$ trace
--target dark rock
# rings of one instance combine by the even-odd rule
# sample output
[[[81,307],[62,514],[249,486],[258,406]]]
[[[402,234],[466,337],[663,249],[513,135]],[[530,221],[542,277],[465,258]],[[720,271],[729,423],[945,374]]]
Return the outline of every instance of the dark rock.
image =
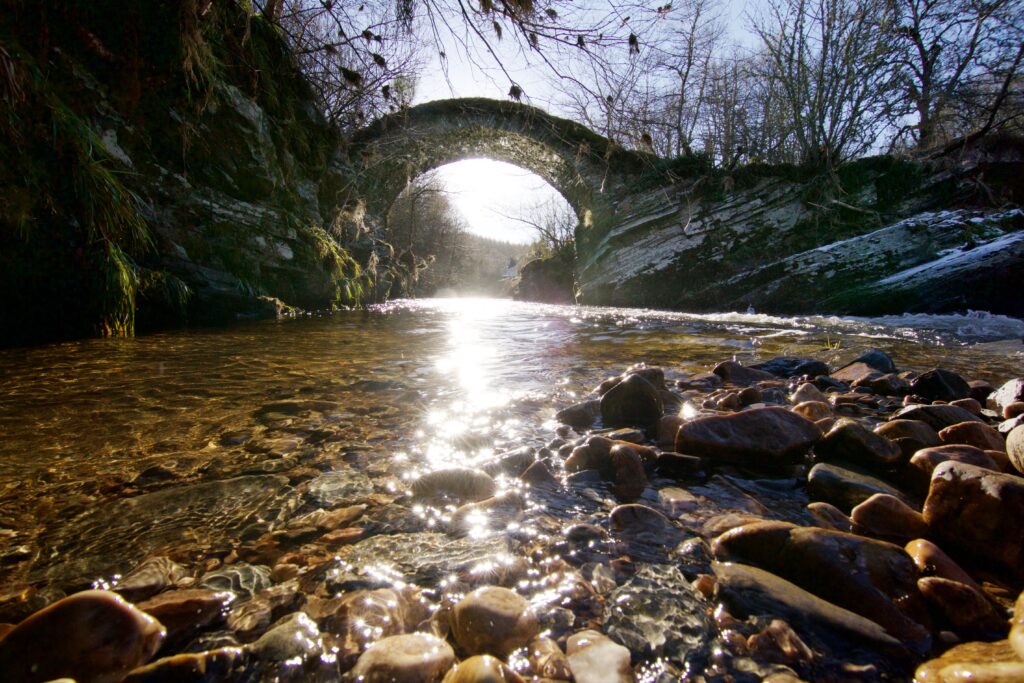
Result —
[[[909,555],[899,546],[850,534],[811,527],[802,527],[782,522],[760,522],[733,529],[716,539],[713,549],[716,559],[744,563],[762,568],[834,604],[859,614],[881,625],[891,635],[922,655],[930,649],[931,637],[925,625],[928,621],[927,611],[917,588],[918,570]]]
[[[549,468],[543,461],[536,461],[522,474],[521,478],[524,482],[533,486],[544,487],[553,487],[558,485],[558,481]]]
[[[199,630],[220,621],[225,617],[229,607],[236,597],[230,592],[199,589],[186,589],[162,593],[138,604],[138,608],[156,619],[166,627],[168,641],[182,643]]]
[[[833,381],[839,382],[848,385],[862,385],[870,383],[881,378],[885,373],[880,372],[871,366],[861,362],[857,362],[846,366],[832,373],[831,377]]]
[[[453,608],[451,622],[454,637],[464,651],[471,654],[490,654],[504,658],[514,651],[524,646],[538,635],[540,628],[536,613],[528,601],[512,590],[496,586],[486,586],[474,590],[459,601]]]
[[[283,618],[262,636],[249,646],[249,650],[261,660],[273,662],[298,664],[321,657],[324,649],[324,644],[319,629],[309,616],[302,612],[295,612]]]
[[[875,432],[891,440],[899,446],[905,458],[909,459],[915,452],[923,448],[938,446],[942,443],[937,431],[927,423],[917,420],[896,419],[877,425]]]
[[[32,615],[0,639],[0,671],[5,681],[18,682],[50,681],[61,678],[73,678],[81,682],[119,681],[131,670],[148,661],[160,647],[166,632],[161,624],[114,593],[100,590],[89,590],[67,597]]]
[[[713,373],[720,377],[723,382],[740,386],[746,386],[754,384],[758,382],[778,379],[775,375],[767,371],[745,366],[735,361],[725,361],[720,363],[713,369]]]
[[[868,535],[885,540],[901,543],[927,535],[929,530],[921,513],[910,507],[902,500],[886,494],[875,494],[851,510],[850,518],[853,524],[853,531],[863,535]]]
[[[970,393],[970,387],[965,379],[955,373],[938,368],[927,371],[911,381],[910,386],[912,392],[933,401],[939,400],[948,402],[969,397]]]
[[[526,446],[509,452],[495,455],[494,460],[483,467],[484,471],[492,477],[504,473],[517,478],[530,467],[536,460],[536,452],[532,447]]]
[[[998,425],[997,430],[1002,434],[1007,435],[1019,426],[1024,425],[1024,413],[1013,418],[1007,419],[1002,422]]]
[[[947,461],[938,465],[932,474],[930,490],[924,505],[923,515],[933,532],[964,552],[1000,564],[1018,579],[1024,578],[1024,479],[956,461]]]
[[[1009,380],[1003,384],[989,397],[996,407],[1000,411],[1010,404],[1024,401],[1024,376]]]
[[[965,409],[954,406],[953,405],[910,405],[897,412],[891,419],[919,420],[926,423],[937,431],[955,424],[972,421],[980,421],[982,420]]]
[[[995,390],[989,382],[981,380],[970,380],[968,383],[970,387],[970,398],[977,400],[983,407],[986,403],[988,398]]]
[[[671,523],[663,514],[652,508],[639,504],[625,504],[614,507],[610,514],[611,530],[616,533],[628,536],[633,536],[642,534],[662,537],[674,528]]]
[[[731,415],[701,417],[683,424],[677,432],[675,450],[684,454],[705,457],[715,462],[734,463],[763,468],[776,469],[792,464],[815,444],[822,434],[815,424],[792,412],[780,407],[767,407],[748,410]]]
[[[844,512],[849,513],[852,508],[878,493],[882,493],[894,496],[909,504],[913,503],[906,494],[889,484],[851,465],[841,465],[834,463],[818,463],[808,473],[808,492],[813,500],[831,503]]]
[[[902,459],[902,452],[898,445],[886,437],[870,431],[854,420],[841,419],[814,445],[814,452],[819,458],[826,461],[845,461],[871,468],[884,470],[899,464]]]
[[[663,389],[665,386],[664,372],[662,368],[649,366],[643,363],[639,363],[628,368],[624,374],[628,376],[635,374],[641,376],[658,389]]]
[[[814,377],[820,375],[829,375],[831,371],[826,363],[813,359],[784,356],[780,356],[767,361],[749,366],[751,368],[761,370],[783,378],[801,377],[806,376]]]
[[[654,463],[654,468],[660,475],[671,477],[682,477],[694,474],[700,471],[703,465],[703,460],[698,457],[685,455],[673,452],[663,452],[659,454]]]
[[[810,502],[807,506],[807,510],[817,523],[817,525],[823,528],[848,533],[852,533],[852,520],[840,510],[830,503],[820,502]]]
[[[555,414],[555,419],[561,423],[575,428],[584,429],[590,428],[601,413],[599,400],[595,399],[575,404],[561,410]]]
[[[656,388],[640,375],[635,374],[627,377],[606,393],[600,400],[600,411],[603,424],[607,427],[651,427],[662,417],[663,405]]]
[[[883,374],[893,373],[897,372],[895,364],[891,357],[886,353],[878,349],[872,349],[849,362],[845,367],[858,363],[862,363]]]
[[[613,471],[613,490],[620,499],[626,501],[633,501],[640,497],[647,485],[647,481],[642,460],[636,449],[623,444],[612,446],[610,453],[610,458]]]

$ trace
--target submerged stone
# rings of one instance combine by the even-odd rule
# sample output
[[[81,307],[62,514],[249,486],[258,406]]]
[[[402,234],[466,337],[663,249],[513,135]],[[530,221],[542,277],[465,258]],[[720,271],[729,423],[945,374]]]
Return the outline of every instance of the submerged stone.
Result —
[[[474,590],[456,604],[452,612],[451,623],[453,634],[462,649],[471,654],[492,654],[503,658],[525,645],[538,635],[540,628],[536,613],[526,599],[509,589],[496,586],[486,586]]]
[[[369,646],[359,659],[351,673],[352,680],[368,683],[438,683],[456,661],[453,649],[444,641],[427,633],[414,633],[388,637],[378,641]]]
[[[99,590],[89,590],[67,597],[32,615],[0,639],[0,671],[6,681],[47,681],[64,677],[73,678],[81,683],[117,683],[131,670],[147,662],[161,646],[166,632],[161,623],[112,592]]]

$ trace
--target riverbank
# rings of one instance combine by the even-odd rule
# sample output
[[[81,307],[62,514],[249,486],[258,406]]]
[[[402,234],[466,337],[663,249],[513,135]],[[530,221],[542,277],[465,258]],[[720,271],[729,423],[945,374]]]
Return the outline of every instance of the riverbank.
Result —
[[[208,680],[336,680],[346,671],[410,670],[401,652],[415,658],[427,647],[435,659],[399,680],[439,680],[456,659],[462,662],[452,681],[474,680],[507,664],[525,678],[593,680],[640,679],[908,680],[917,665],[959,641],[996,640],[985,656],[1010,658],[1007,617],[1020,588],[1019,562],[1010,553],[1019,530],[989,527],[1024,520],[1012,510],[1021,478],[1009,464],[1000,403],[982,401],[985,383],[962,385],[956,375],[1000,387],[1020,362],[957,345],[947,328],[1008,325],[1014,321],[980,317],[936,320],[931,328],[837,319],[832,323],[739,314],[674,319],[670,314],[452,301],[397,305],[373,312],[193,334],[88,342],[51,349],[69,362],[52,365],[46,386],[27,384],[48,349],[22,351],[23,371],[5,354],[2,375],[21,408],[21,428],[9,430],[12,402],[0,404],[8,444],[33,452],[32,459],[5,453],[2,480],[4,594],[0,600],[0,621],[22,624],[0,646],[0,653],[17,651],[78,668],[47,673],[90,679],[77,653],[93,647],[73,624],[83,614],[103,617],[124,645],[105,660],[114,680],[131,667],[151,663],[128,680],[190,679],[205,670]],[[163,626],[108,598],[88,595],[60,608],[61,597],[92,586],[114,589]],[[978,501],[952,513],[934,480]],[[884,346],[897,372],[877,353],[849,366],[870,345]],[[991,490],[1006,493],[998,515],[987,508]],[[787,378],[754,367],[788,351],[787,361],[768,366]],[[925,373],[944,357],[956,373]],[[469,658],[484,652],[505,662]]]

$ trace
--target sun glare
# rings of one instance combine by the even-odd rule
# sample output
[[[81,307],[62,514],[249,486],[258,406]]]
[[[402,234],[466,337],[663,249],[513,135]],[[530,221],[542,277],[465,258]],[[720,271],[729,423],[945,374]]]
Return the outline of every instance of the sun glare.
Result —
[[[451,202],[466,220],[470,232],[494,239],[515,243],[528,244],[536,239],[535,230],[515,218],[522,217],[534,207],[554,201],[561,202],[565,201],[556,190],[539,176],[529,171],[507,163],[483,159],[470,159],[442,166],[437,171],[437,176],[444,184],[450,193]]]

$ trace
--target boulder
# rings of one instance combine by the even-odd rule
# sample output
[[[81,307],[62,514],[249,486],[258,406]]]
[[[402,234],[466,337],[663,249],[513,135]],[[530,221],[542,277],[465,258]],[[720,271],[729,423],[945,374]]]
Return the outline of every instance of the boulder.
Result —
[[[902,459],[902,451],[898,445],[884,436],[874,433],[853,420],[844,418],[836,422],[833,426],[813,447],[817,457],[826,461],[844,461],[870,468],[883,470],[895,467]]]
[[[802,527],[783,522],[766,521],[738,527],[720,536],[713,544],[714,558],[756,566],[795,584],[825,600],[861,615],[881,625],[888,633],[919,653],[927,652],[931,647],[927,611],[917,588],[918,570],[903,548],[893,544],[850,534],[812,527]]]
[[[971,392],[968,382],[955,373],[945,370],[936,368],[923,373],[911,381],[910,388],[912,393],[934,401],[938,400],[948,402],[969,397]]]
[[[713,369],[713,373],[720,377],[723,382],[739,386],[747,386],[755,384],[762,381],[769,381],[778,379],[773,373],[751,367],[744,366],[738,362],[729,360],[720,363]]]
[[[853,524],[854,531],[887,540],[903,542],[926,535],[929,530],[920,512],[910,507],[900,499],[886,494],[875,494],[851,510],[850,518]]]
[[[1018,473],[1024,474],[1024,425],[1019,425],[1009,432],[1006,441],[1006,450],[1010,463]]]
[[[652,427],[662,417],[663,404],[656,388],[640,374],[631,374],[613,387],[601,397],[599,406],[603,425],[607,427]]]
[[[960,423],[974,421],[981,422],[981,418],[960,407],[949,405],[915,405],[907,406],[896,413],[891,419],[918,420],[926,423],[937,431],[949,426]]]
[[[1011,404],[1019,402],[1024,402],[1024,376],[1009,380],[1002,385],[989,396],[989,400],[994,404],[997,410],[1001,411],[1006,407]]]
[[[718,415],[698,418],[682,425],[677,432],[675,450],[681,453],[705,457],[718,462],[741,464],[757,468],[778,469],[792,464],[815,444],[822,435],[814,423],[782,407],[755,408],[730,415]]]
[[[1002,435],[994,428],[987,424],[980,422],[968,422],[952,425],[941,430],[939,436],[945,444],[964,444],[974,446],[983,450],[989,450],[1006,451],[1006,444]]]
[[[924,518],[934,534],[944,539],[965,553],[997,563],[1018,579],[1024,577],[1024,479],[961,462],[948,461],[939,464],[933,472],[929,492],[923,508]]]
[[[910,505],[912,500],[900,490],[870,474],[850,464],[818,463],[808,473],[808,491],[812,500],[830,503],[844,512],[849,512],[856,506],[876,494],[887,494],[895,497]]]
[[[830,369],[827,364],[814,359],[785,356],[780,356],[764,362],[751,365],[750,368],[768,372],[778,377],[787,378],[808,376],[813,377],[830,374]]]

